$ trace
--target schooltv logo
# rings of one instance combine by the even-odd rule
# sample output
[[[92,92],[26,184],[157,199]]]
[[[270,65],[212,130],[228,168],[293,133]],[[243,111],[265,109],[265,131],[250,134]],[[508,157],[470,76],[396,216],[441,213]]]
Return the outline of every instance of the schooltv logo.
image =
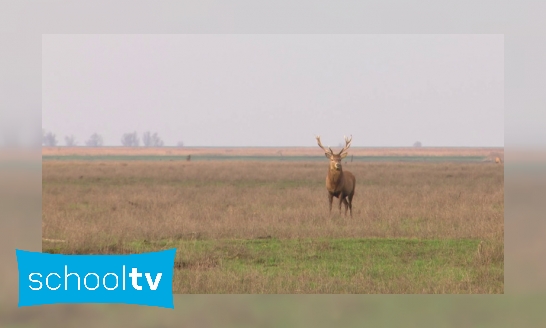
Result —
[[[121,303],[174,308],[172,289],[172,281],[176,249],[141,254],[121,255],[70,255],[50,254],[20,250],[16,250],[19,274],[19,307],[59,303]]]

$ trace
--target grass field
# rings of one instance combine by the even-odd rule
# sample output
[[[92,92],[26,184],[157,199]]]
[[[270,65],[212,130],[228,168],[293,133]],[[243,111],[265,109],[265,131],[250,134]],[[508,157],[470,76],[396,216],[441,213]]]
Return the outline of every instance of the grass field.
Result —
[[[231,148],[211,147],[162,147],[158,148],[138,147],[42,147],[43,158],[61,158],[102,157],[107,158],[108,156],[119,157],[129,156],[142,157],[152,156],[158,159],[168,156],[179,157],[185,157],[189,155],[200,157],[212,156],[216,158],[225,156],[250,157],[267,156],[271,158],[276,157],[324,157],[315,143],[313,147],[235,147]],[[504,148],[486,148],[444,147],[440,148],[430,147],[392,147],[388,148],[374,147],[369,148],[352,146],[349,154],[358,157],[401,157],[405,156],[414,157],[476,157],[493,159],[497,156],[504,158]],[[332,145],[335,152],[337,148]]]
[[[44,252],[71,254],[122,254],[178,248],[173,286],[175,293],[504,293],[504,189],[503,166],[487,163],[443,162],[357,162],[344,165],[344,169],[353,172],[357,179],[353,218],[340,216],[338,210],[329,215],[325,185],[327,159],[322,162],[192,161],[43,161],[42,230]]]
[[[64,155],[48,155],[42,157],[42,161],[186,161],[188,156],[168,155],[159,156],[155,155]],[[348,162],[465,162],[469,163],[474,162],[483,162],[488,160],[488,157],[476,156],[443,156],[354,156],[347,159]],[[325,156],[259,156],[209,155],[195,155],[191,157],[191,161],[265,161],[269,162],[273,161],[296,162],[324,162]]]

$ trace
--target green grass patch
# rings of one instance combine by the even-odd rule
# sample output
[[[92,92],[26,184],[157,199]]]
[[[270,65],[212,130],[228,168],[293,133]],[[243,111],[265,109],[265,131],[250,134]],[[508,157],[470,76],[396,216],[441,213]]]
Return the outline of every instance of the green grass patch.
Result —
[[[102,246],[94,252],[86,248],[85,252],[98,253],[113,251],[124,253],[140,253],[172,248],[177,248],[173,288],[175,293],[354,293],[503,293],[503,257],[483,260],[478,253],[480,240],[451,240],[443,239],[429,240],[407,239],[286,239],[265,238],[248,240],[184,240],[134,241],[119,245]],[[63,245],[52,245],[48,248],[44,246],[44,252],[63,253]],[[72,253],[82,253],[73,249]]]

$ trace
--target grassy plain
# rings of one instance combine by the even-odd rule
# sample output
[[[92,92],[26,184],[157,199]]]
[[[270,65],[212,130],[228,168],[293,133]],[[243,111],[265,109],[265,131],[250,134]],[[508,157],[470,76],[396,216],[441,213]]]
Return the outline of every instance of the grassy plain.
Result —
[[[278,156],[313,156],[322,155],[320,150],[316,146],[310,147],[235,147],[231,148],[221,147],[162,147],[158,148],[138,147],[82,147],[42,147],[42,154],[44,157],[89,156],[93,157],[104,156],[185,156],[189,155],[196,156],[269,156],[273,157]],[[446,156],[469,157],[483,157],[495,160],[495,156],[504,157],[504,148],[496,148],[440,147],[391,147],[387,148],[377,147],[356,147],[352,146],[350,151],[350,155],[359,156],[377,156],[381,157],[396,156],[433,157]],[[332,145],[333,150],[335,151],[342,147],[337,148]]]
[[[484,163],[350,163],[343,168],[354,173],[357,179],[353,218],[340,216],[338,208],[329,216],[324,181],[328,164],[324,162],[222,162],[68,161],[43,161],[42,230],[44,252],[71,254],[121,254],[178,248],[173,286],[175,293],[503,293],[504,287],[504,190],[503,165]]]

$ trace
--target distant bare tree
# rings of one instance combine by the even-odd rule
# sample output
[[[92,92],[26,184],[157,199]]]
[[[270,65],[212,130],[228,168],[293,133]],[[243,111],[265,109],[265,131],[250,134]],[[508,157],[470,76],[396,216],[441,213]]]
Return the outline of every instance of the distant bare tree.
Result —
[[[99,147],[103,145],[103,140],[102,136],[96,133],[95,133],[91,135],[89,139],[85,142],[86,146],[91,147]]]
[[[47,147],[55,147],[57,144],[56,135],[51,132],[48,132],[44,134],[45,131],[43,131],[43,135],[42,144]]]
[[[145,147],[162,147],[164,144],[160,137],[159,137],[157,133],[152,134],[150,133],[152,132],[148,131],[143,134],[143,143]]]
[[[420,148],[418,147],[422,147],[422,143],[420,141],[416,141],[413,145],[413,147]]]
[[[132,133],[125,133],[122,137],[121,142],[123,146],[128,147],[138,147],[140,142],[140,141],[136,131]]]
[[[177,144],[177,147],[181,148],[184,147],[184,143],[181,141],[180,140]]]
[[[71,136],[65,136],[65,140],[66,146],[71,147],[76,146],[77,144],[76,140],[75,142],[75,138],[72,134]]]

